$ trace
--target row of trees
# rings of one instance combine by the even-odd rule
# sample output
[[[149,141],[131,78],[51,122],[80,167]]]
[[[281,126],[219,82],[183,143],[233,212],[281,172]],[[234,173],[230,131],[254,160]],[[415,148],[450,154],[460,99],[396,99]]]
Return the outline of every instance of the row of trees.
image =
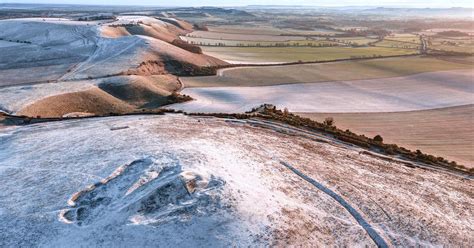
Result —
[[[12,40],[10,39],[5,39],[0,37],[0,40],[4,40],[10,42],[21,43],[28,44],[32,44],[32,42],[30,41]]]
[[[294,42],[292,43],[288,42],[266,43],[238,43],[230,45],[223,42],[212,43],[208,42],[202,42],[188,41],[189,44],[203,46],[229,47],[331,47],[340,46],[339,44],[335,43],[320,43],[310,42],[304,43]]]

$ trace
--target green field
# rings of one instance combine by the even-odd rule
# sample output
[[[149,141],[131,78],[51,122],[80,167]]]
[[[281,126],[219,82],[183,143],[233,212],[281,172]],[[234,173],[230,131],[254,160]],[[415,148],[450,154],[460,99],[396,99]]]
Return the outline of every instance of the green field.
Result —
[[[432,49],[444,51],[460,52],[465,53],[474,53],[474,40],[470,37],[458,37],[454,38],[442,37],[430,37],[429,40],[429,48]]]
[[[375,47],[362,47],[358,48],[344,47],[324,47],[320,48],[304,47],[270,47],[266,48],[262,47],[202,47],[204,53],[225,60],[233,62],[246,63],[284,62],[311,61],[327,61],[340,59],[359,58],[363,57],[366,58],[385,56],[416,54],[417,51],[410,49]]]
[[[412,34],[393,34],[395,35],[390,35],[384,38],[391,40],[403,42],[417,43],[418,44],[420,43],[420,39],[418,35]]]
[[[378,41],[377,40],[376,38],[360,37],[336,37],[334,38],[330,38],[330,40],[331,40],[347,44],[352,45],[360,45],[358,46],[367,45],[370,43]]]
[[[405,57],[336,62],[315,64],[280,66],[256,67],[245,67],[225,69],[220,72],[219,76],[197,77],[184,77],[182,80],[186,87],[208,87],[231,86],[264,86],[297,83],[313,83],[329,81],[383,78],[410,75],[425,72],[450,70],[465,69],[472,69],[472,57],[467,58],[463,57],[456,58],[451,56],[449,61],[439,59],[432,57],[413,56],[415,57]]]
[[[419,49],[420,47],[420,43],[415,43],[402,41],[392,40],[387,38],[381,41],[374,43],[375,46],[384,47],[396,48],[413,49]]]

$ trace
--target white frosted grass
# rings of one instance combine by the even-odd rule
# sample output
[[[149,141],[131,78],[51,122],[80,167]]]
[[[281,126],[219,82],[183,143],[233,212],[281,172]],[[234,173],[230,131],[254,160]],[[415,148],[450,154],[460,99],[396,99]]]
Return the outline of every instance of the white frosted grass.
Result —
[[[184,117],[169,116],[151,117],[126,117],[94,119],[41,124],[17,128],[14,139],[10,136],[0,137],[0,168],[9,168],[0,171],[0,196],[2,200],[0,222],[2,226],[8,226],[8,233],[2,233],[7,246],[23,241],[48,246],[89,245],[152,246],[156,245],[175,246],[186,244],[190,246],[216,246],[263,244],[265,240],[253,239],[251,235],[269,235],[270,227],[269,215],[278,216],[282,206],[295,207],[303,203],[279,192],[273,192],[272,188],[283,178],[279,175],[263,175],[261,165],[272,156],[256,159],[238,144],[227,144],[222,139],[205,138],[208,134],[235,133],[232,127],[221,126],[211,127],[203,137],[176,137],[197,121]],[[188,216],[189,220],[173,220],[161,222],[166,215],[148,216],[133,212],[104,213],[104,219],[97,219],[86,226],[78,227],[65,217],[63,209],[68,207],[67,203],[72,194],[98,181],[97,177],[106,178],[122,165],[151,156],[168,164],[176,163],[184,170],[215,177],[225,182],[218,209],[201,216]],[[136,191],[140,184],[120,185],[128,193]],[[131,128],[111,132],[112,127],[125,125]],[[145,170],[142,176],[146,180],[152,180],[152,176]],[[106,183],[119,180],[120,175]],[[158,225],[153,218],[162,219]],[[84,176],[81,172],[87,172],[92,176]],[[273,223],[280,225],[278,218]],[[19,219],[25,220],[24,224],[19,223]],[[232,206],[229,213],[226,206]]]
[[[54,83],[30,85],[16,86],[0,88],[0,110],[10,113],[15,113],[25,107],[41,99],[56,95],[86,90],[94,87],[98,83],[97,80],[92,80],[88,81],[75,81]]]
[[[19,84],[43,83],[49,81],[59,81],[73,79],[84,79],[101,77],[119,74],[132,68],[136,68],[143,60],[144,53],[149,49],[149,42],[146,38],[139,36],[130,36],[115,38],[105,38],[100,35],[100,27],[97,23],[50,19],[34,18],[25,19],[0,20],[0,38],[4,39],[30,43],[21,43],[0,41],[0,47],[7,47],[0,58],[0,86],[5,86]],[[161,21],[147,17],[142,18],[154,20],[159,24]]]
[[[300,246],[374,246],[373,242],[361,226],[341,205],[306,182],[282,165],[281,161],[289,163],[307,176],[323,184],[344,198],[345,202],[361,213],[366,221],[386,240],[403,246],[455,244],[461,246],[472,243],[472,227],[473,199],[468,196],[473,183],[451,175],[429,170],[414,169],[361,154],[355,148],[350,149],[239,124],[233,124],[211,118],[196,118],[179,115],[131,116],[85,119],[46,123],[2,129],[0,135],[0,247],[27,246],[68,247],[72,246],[187,247],[272,246],[274,239]],[[88,213],[77,220],[69,213],[80,208]],[[157,194],[164,198],[149,200],[148,196]],[[198,189],[189,199],[193,186],[192,179]],[[184,189],[177,178],[182,178],[188,190]]]
[[[180,104],[176,104],[171,107],[189,112],[244,112],[264,103],[273,104],[281,108],[285,107],[294,112],[326,112],[337,113],[360,112],[388,112],[422,110],[470,104],[474,103],[474,89],[473,70],[456,70],[458,71],[431,72],[402,77],[362,80],[296,84],[253,87],[229,87],[187,88],[182,91],[197,100]]]

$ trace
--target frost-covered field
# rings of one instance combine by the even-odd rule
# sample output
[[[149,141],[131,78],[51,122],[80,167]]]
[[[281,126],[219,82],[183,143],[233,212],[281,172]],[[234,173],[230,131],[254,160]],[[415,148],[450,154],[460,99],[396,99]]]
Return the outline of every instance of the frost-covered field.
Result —
[[[282,107],[287,107],[290,111],[299,112],[328,112],[332,113],[361,112],[388,112],[421,110],[470,104],[474,103],[474,86],[472,70],[458,70],[454,71],[430,72],[408,76],[376,79],[312,83],[251,87],[228,87],[186,88],[182,92],[193,97],[195,101],[175,105],[172,107],[190,112],[244,112],[249,110],[253,107],[265,103],[270,103]]]
[[[38,124],[20,127],[6,127],[0,133],[0,246],[77,246],[164,247],[293,245],[298,246],[375,246],[373,234],[386,244],[400,246],[468,246],[474,242],[474,211],[473,184],[471,180],[441,172],[412,168],[359,153],[359,149],[345,147],[338,144],[319,142],[293,135],[288,135],[238,122],[228,122],[219,119],[186,117],[181,115],[135,116],[88,119]]]

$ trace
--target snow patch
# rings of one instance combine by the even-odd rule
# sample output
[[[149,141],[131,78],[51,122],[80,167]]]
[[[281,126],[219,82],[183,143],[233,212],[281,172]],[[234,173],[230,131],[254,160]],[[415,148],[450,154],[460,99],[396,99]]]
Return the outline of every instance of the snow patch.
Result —
[[[172,158],[161,158],[147,157],[119,167],[110,175],[99,182],[93,184],[74,194],[67,202],[70,207],[59,212],[59,220],[68,224],[74,223],[80,226],[87,225],[109,219],[124,219],[128,218],[131,223],[148,225],[177,220],[184,220],[192,216],[206,215],[218,207],[220,196],[219,192],[224,182],[211,175],[209,178],[191,171],[182,171],[180,163]]]

